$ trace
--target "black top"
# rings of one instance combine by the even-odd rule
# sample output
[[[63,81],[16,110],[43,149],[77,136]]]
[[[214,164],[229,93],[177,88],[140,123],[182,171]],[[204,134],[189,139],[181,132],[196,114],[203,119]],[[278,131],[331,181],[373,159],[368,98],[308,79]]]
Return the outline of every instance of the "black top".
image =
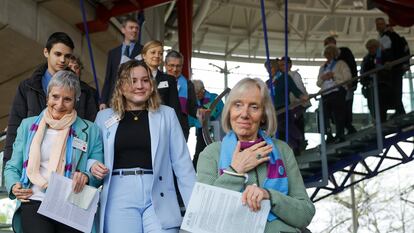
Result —
[[[146,169],[152,169],[151,142],[149,126],[148,111],[146,110],[140,110],[136,111],[126,111],[123,119],[119,123],[115,138],[115,151],[113,169],[130,168],[134,168],[138,167]],[[133,120],[136,115],[139,120]]]

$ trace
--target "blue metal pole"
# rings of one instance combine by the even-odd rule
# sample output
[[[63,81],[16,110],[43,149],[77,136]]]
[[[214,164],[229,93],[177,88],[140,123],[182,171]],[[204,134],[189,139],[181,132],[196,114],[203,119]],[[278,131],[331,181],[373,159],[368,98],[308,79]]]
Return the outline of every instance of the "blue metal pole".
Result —
[[[266,64],[269,76],[269,86],[272,98],[272,101],[274,101],[274,94],[275,96],[273,85],[273,78],[271,73],[270,60],[269,50],[268,41],[267,28],[266,21],[265,8],[264,4],[264,0],[261,0],[261,8],[262,24],[264,35],[264,39],[266,55]]]
[[[90,40],[87,23],[85,10],[84,5],[84,0],[80,0],[80,4],[82,13],[83,22],[85,33],[85,34],[87,41],[90,58],[93,75],[95,84],[99,99],[101,98],[99,86],[99,83],[97,79],[96,71],[94,61],[93,53]]]

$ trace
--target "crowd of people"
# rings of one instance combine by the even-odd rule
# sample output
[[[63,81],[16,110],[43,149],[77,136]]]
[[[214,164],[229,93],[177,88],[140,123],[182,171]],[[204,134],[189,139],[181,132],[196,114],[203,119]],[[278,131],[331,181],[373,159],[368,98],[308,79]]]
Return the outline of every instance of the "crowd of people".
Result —
[[[325,47],[323,53],[326,60],[320,67],[316,85],[321,88],[325,130],[327,143],[340,143],[345,141],[345,135],[353,134],[357,131],[353,125],[353,97],[359,80],[362,86],[362,92],[367,101],[371,117],[375,120],[374,87],[373,77],[376,77],[378,82],[379,110],[381,122],[385,122],[387,118],[387,110],[394,109],[396,113],[391,117],[405,114],[402,98],[402,77],[409,68],[409,63],[405,62],[357,80],[351,80],[358,76],[357,65],[352,51],[346,47],[338,47],[335,36],[328,36],[323,42]],[[278,138],[286,140],[298,156],[306,143],[304,136],[304,122],[303,113],[309,105],[307,92],[300,75],[297,71],[291,71],[292,62],[290,58],[281,57],[265,63],[271,77],[267,82],[268,87],[273,98],[274,106],[278,114],[277,118],[279,127],[277,134]],[[384,18],[376,18],[376,27],[380,38],[368,40],[365,46],[369,53],[364,57],[359,74],[363,74],[375,68],[383,67],[388,63],[409,54],[409,48],[404,38],[400,36],[386,23]],[[286,119],[290,122],[288,126],[289,138],[285,138],[286,130],[284,126]],[[285,107],[286,89],[289,97],[288,103],[290,107]],[[287,88],[285,88],[285,77],[288,77]],[[335,124],[335,132],[330,126]],[[288,75],[284,74],[287,67]],[[285,116],[285,111],[288,111],[288,116]],[[288,67],[284,63],[288,61]],[[289,104],[299,102],[301,104]]]
[[[51,174],[55,172],[73,180],[73,191],[78,194],[85,185],[102,186],[95,230],[99,232],[178,232],[182,219],[182,212],[188,204],[195,181],[244,193],[241,201],[253,211],[259,211],[261,200],[270,200],[271,206],[264,232],[299,232],[311,222],[315,209],[307,194],[295,158],[306,146],[304,113],[310,105],[308,93],[299,73],[291,70],[292,61],[288,56],[264,63],[271,77],[267,82],[250,78],[241,79],[232,89],[225,104],[221,100],[210,109],[217,95],[206,90],[201,80],[191,80],[182,73],[184,56],[176,50],[169,50],[163,62],[163,42],[152,40],[143,45],[138,44],[139,23],[133,18],[127,17],[122,24],[123,44],[109,51],[102,95],[98,96],[96,90],[81,80],[83,65],[79,58],[73,55],[74,43],[65,32],[55,32],[48,38],[43,53],[47,61],[38,67],[30,77],[19,84],[10,112],[4,155],[6,187],[10,198],[19,200],[13,223],[14,232],[78,232],[77,230],[37,213],[45,194]],[[355,60],[350,48],[336,46],[335,36],[324,39],[326,61],[320,68],[316,84],[321,88],[328,144],[345,141],[345,128],[349,135],[357,131],[352,124],[353,95],[358,83],[350,80],[358,75]],[[381,38],[369,40],[365,46],[369,51],[362,64],[361,73],[365,72],[399,58],[395,48],[397,34],[386,28],[384,19],[379,18],[375,21]],[[385,122],[387,109],[395,109],[397,114],[405,113],[401,101],[403,66],[397,66],[377,74],[380,97],[381,120]],[[210,121],[220,121],[225,134],[223,139],[207,146],[202,132],[203,122],[208,115]],[[373,75],[360,80],[373,118]],[[195,155],[192,162],[187,145],[191,127],[195,127],[197,142]],[[335,124],[335,137],[331,128],[330,123]],[[287,119],[289,128],[284,127]],[[164,64],[166,72],[160,67]]]

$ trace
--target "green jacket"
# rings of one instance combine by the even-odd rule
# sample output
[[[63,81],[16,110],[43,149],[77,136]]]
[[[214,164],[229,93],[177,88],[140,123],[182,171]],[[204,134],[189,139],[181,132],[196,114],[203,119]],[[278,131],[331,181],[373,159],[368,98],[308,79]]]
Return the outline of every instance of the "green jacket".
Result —
[[[77,118],[73,125],[75,131],[78,138],[86,142],[87,142],[87,150],[86,154],[78,149],[74,149],[74,164],[78,163],[78,169],[89,177],[89,186],[99,187],[103,182],[97,179],[88,171],[86,171],[87,161],[89,159],[94,159],[103,163],[103,153],[102,140],[99,129],[94,123],[77,117]],[[30,146],[27,141],[29,130],[37,117],[38,116],[24,119],[18,129],[16,139],[13,145],[13,153],[11,159],[6,163],[4,171],[5,182],[9,197],[12,200],[16,198],[12,192],[12,188],[15,183],[20,181],[22,174],[24,153],[25,153],[27,146]],[[16,211],[13,217],[12,225],[15,232],[19,233],[23,232],[21,228],[20,207],[19,209],[21,203],[18,200]]]
[[[274,144],[278,147],[287,172],[289,194],[285,195],[275,190],[270,189],[271,199],[271,211],[278,216],[278,219],[271,222],[267,222],[265,229],[265,233],[293,233],[300,232],[299,228],[303,228],[309,225],[315,213],[315,209],[307,194],[302,178],[293,153],[289,146],[285,143],[279,140],[274,140]],[[206,147],[200,155],[197,167],[197,181],[203,183],[220,187],[236,191],[241,191],[244,187],[245,178],[234,176],[227,174],[219,175],[218,171],[221,142],[215,142]],[[262,185],[267,175],[267,165],[264,163],[257,167],[258,179],[257,178],[254,169],[248,173],[249,177],[248,181],[246,185],[250,185],[259,181],[259,185]]]

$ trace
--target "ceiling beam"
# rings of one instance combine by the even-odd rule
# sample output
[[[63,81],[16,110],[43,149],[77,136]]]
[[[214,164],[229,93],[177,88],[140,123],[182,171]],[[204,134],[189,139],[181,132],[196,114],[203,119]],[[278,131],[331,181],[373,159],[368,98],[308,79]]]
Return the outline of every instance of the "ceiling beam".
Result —
[[[329,9],[329,5],[323,0],[319,0],[319,1],[324,8]]]
[[[200,4],[196,14],[194,17],[193,22],[193,28],[192,26],[193,33],[196,33],[202,23],[205,19],[208,14],[208,12],[210,9],[211,4],[212,0],[203,0],[201,4]]]
[[[289,4],[288,9],[289,13],[292,14],[299,13],[297,14],[319,15],[317,16],[331,15],[334,13],[329,9],[313,7],[304,7],[303,4],[297,4],[291,3],[293,4]],[[377,17],[385,16],[385,14],[377,9],[371,10],[366,10],[344,9],[335,9],[335,16],[350,16],[348,15],[354,16]],[[258,4],[254,1],[232,0],[228,0],[227,5],[233,5],[237,7],[245,8],[254,9],[260,10],[260,4]],[[217,2],[221,2],[221,0],[213,0]],[[283,11],[284,8],[282,7],[279,11]],[[274,2],[267,1],[269,2],[269,4]]]
[[[358,21],[359,17],[354,17],[350,19],[349,26],[349,34],[353,35],[357,34]]]
[[[249,37],[257,30],[262,22],[262,21],[261,17],[260,19],[256,21],[253,25],[249,25],[252,27],[250,27],[245,35],[245,37],[238,41],[230,50],[226,52],[226,56],[230,55],[233,51],[239,47],[247,38],[246,35]],[[274,11],[270,11],[265,14],[267,18],[274,14]]]
[[[344,34],[349,34],[350,32],[350,19],[351,21],[350,17],[346,17],[345,19],[344,26],[342,32]]]
[[[304,35],[288,20],[287,21],[288,25],[290,29],[291,29],[302,39],[304,39]],[[277,11],[277,13],[280,17],[283,21],[284,19],[284,14],[282,15],[280,11]]]
[[[208,24],[204,24],[203,30],[209,29],[208,33],[218,35],[220,36],[227,35],[234,38],[238,38],[243,40],[247,40],[245,29],[237,28],[233,27],[231,32],[228,31],[228,27],[219,25]],[[277,30],[268,31],[268,40],[284,40],[284,30],[275,31]],[[308,41],[319,41],[321,36],[326,36],[326,31],[316,31],[309,34]],[[257,31],[256,29],[256,33],[251,33],[251,38],[258,38],[263,40],[263,33],[261,30]],[[342,40],[350,42],[360,42],[362,37],[356,38],[358,37],[349,38],[351,37],[346,37]],[[288,40],[298,41],[302,41],[303,39],[298,37],[297,35],[291,35]],[[377,31],[368,32],[368,35],[377,36]]]
[[[234,16],[235,8],[236,7],[232,6],[231,15],[230,17],[229,32],[233,32],[232,31],[234,20]],[[226,39],[225,52],[227,53],[229,45],[230,40],[230,36],[228,35]]]
[[[209,59],[218,60],[223,60],[227,59],[227,61],[243,62],[248,63],[259,63],[263,64],[265,61],[265,57],[252,57],[232,56],[228,56],[216,54],[210,54],[197,52],[193,52],[192,58],[197,58]],[[293,60],[294,65],[311,65],[318,66],[322,64],[324,62],[319,59],[311,59],[307,60]]]

